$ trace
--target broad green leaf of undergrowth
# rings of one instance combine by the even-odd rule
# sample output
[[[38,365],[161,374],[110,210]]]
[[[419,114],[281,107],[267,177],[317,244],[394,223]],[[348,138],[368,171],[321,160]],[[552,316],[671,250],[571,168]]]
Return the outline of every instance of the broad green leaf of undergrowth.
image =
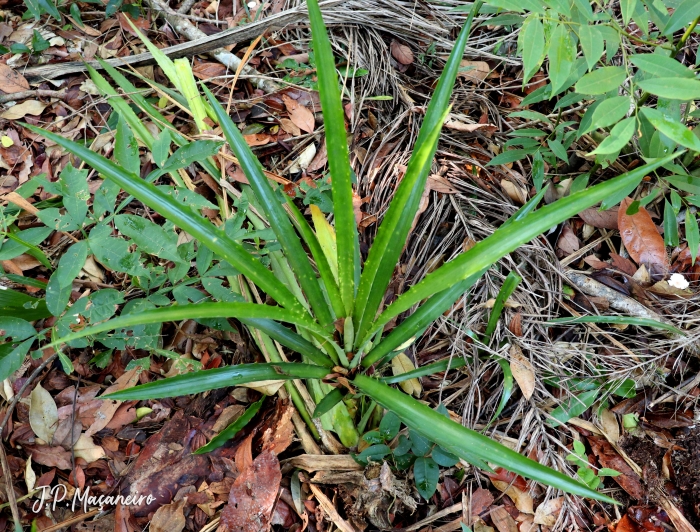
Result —
[[[359,257],[356,237],[357,233],[352,202],[353,194],[344,113],[341,100],[334,58],[329,39],[317,0],[309,0],[307,4],[312,32],[312,44],[317,66],[319,95],[324,119],[329,167],[332,178],[332,190],[338,255],[337,259],[338,267],[339,287],[345,309],[345,317],[352,315],[355,295],[355,265]]]
[[[664,200],[664,241],[665,245],[673,247],[678,246],[679,242],[678,225],[675,212],[671,204],[668,200]]]
[[[611,98],[607,98],[601,101],[594,106],[589,107],[581,121],[578,133],[579,137],[593,130],[610,126],[622,120],[629,111],[631,101],[628,96],[618,96]]]
[[[636,10],[639,0],[620,0],[620,8],[622,13],[623,21],[625,28],[629,23]]]
[[[593,68],[604,52],[604,42],[602,34],[598,28],[594,25],[582,24],[579,30],[579,38],[582,50],[589,70]]]
[[[130,238],[138,247],[140,251],[155,256],[178,263],[183,261],[177,251],[177,245],[178,235],[173,231],[168,231],[161,226],[152,222],[146,218],[134,215],[118,215],[114,217],[114,224],[120,232]]]
[[[669,99],[678,100],[689,100],[700,99],[700,80],[674,77],[665,77],[663,78],[655,78],[642,81],[638,83],[639,87],[648,92],[657,96]]]
[[[378,317],[371,331],[376,331],[394,317],[410,308],[415,304],[472,276],[491,266],[506,254],[572,216],[612,196],[637,185],[645,175],[672,160],[680,154],[672,154],[627,173],[578,193],[563,198],[521,219],[500,228],[488,238],[478,243],[471,249],[427,275],[424,279],[404,293]]]
[[[586,94],[593,95],[604,94],[618,88],[624,81],[627,76],[626,70],[622,67],[616,66],[610,66],[597,69],[583,76],[575,85],[575,91],[580,94]]]
[[[672,78],[677,77],[694,79],[694,74],[692,70],[683,65],[673,58],[658,54],[636,54],[629,57],[630,62],[641,70],[660,78]]]
[[[241,416],[226,427],[207,444],[195,451],[194,454],[203,454],[214,450],[224,445],[233,438],[250,422],[260,409],[265,399],[264,394],[261,399],[249,406]]]
[[[151,181],[164,174],[169,172],[173,172],[186,167],[195,162],[201,162],[212,156],[216,155],[222,146],[222,142],[210,140],[196,140],[180,147],[163,163],[161,168],[153,171],[147,179]],[[170,135],[167,130],[161,133],[161,137],[165,135],[165,142],[169,141]],[[154,151],[156,142],[154,140]]]
[[[599,388],[581,393],[577,396],[571,397],[566,403],[559,406],[551,412],[552,419],[547,422],[554,427],[564,424],[572,418],[577,417],[582,414],[592,406],[600,393]]]
[[[700,17],[700,3],[695,0],[685,0],[675,9],[673,14],[663,29],[663,34],[669,36],[684,27],[693,22],[696,18]]]
[[[549,76],[552,87],[552,94],[556,94],[559,89],[564,86],[572,69],[576,54],[576,49],[567,26],[563,24],[559,24],[554,30],[550,38],[550,44],[548,52],[549,60]]]
[[[700,139],[682,123],[675,121],[669,118],[662,112],[656,109],[645,107],[641,111],[657,130],[673,141],[696,152],[700,152]]]
[[[436,489],[440,474],[439,468],[436,462],[431,457],[418,457],[414,463],[413,470],[416,487],[423,498],[427,501],[432,496]]]
[[[46,288],[46,303],[49,310],[55,315],[60,315],[67,306],[72,289],[72,282],[77,276],[84,265],[88,254],[88,245],[87,241],[83,240],[72,245],[63,253],[59,261],[58,266],[52,275]]]
[[[406,426],[441,446],[444,450],[465,460],[487,462],[496,466],[502,467],[548,486],[585,497],[612,502],[610,498],[587,487],[567,476],[544,466],[480,434],[454,422],[420,402],[372,378],[362,375],[357,375],[352,382],[359,390],[385,408],[395,413]]]
[[[631,139],[635,131],[636,122],[635,117],[629,117],[619,122],[612,129],[609,136],[605,138],[597,148],[590,153],[591,155],[596,154],[611,154],[619,152]]]
[[[691,264],[694,265],[699,252],[700,242],[700,234],[698,226],[698,222],[695,214],[689,209],[686,212],[685,228],[686,232],[686,237],[691,256]]]
[[[518,48],[522,51],[523,65],[523,85],[525,85],[539,69],[545,57],[545,37],[544,28],[539,15],[532,13],[527,18],[523,24],[518,37]]]
[[[138,175],[140,174],[140,162],[138,145],[131,129],[129,128],[122,115],[120,115],[117,125],[117,129],[115,137],[115,144],[113,158],[129,172]]]

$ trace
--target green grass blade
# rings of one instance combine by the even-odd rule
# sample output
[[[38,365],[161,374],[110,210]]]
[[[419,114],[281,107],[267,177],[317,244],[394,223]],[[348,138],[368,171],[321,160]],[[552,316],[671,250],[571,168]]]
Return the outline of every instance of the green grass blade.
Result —
[[[511,271],[506,278],[497,296],[488,321],[483,340],[484,345],[488,345],[502,313],[506,301],[517,287],[522,280],[515,272]]]
[[[514,378],[508,361],[502,357],[496,355],[495,359],[501,367],[504,376],[503,385],[503,391],[498,405],[490,421],[484,429],[485,433],[493,422],[498,418],[505,407],[512,394],[514,385]]]
[[[319,418],[328,412],[338,404],[341,402],[345,394],[343,392],[340,388],[335,388],[326,395],[317,405],[312,415],[313,418]]]
[[[193,454],[203,454],[214,450],[224,445],[233,438],[250,422],[260,409],[264,401],[266,396],[263,396],[262,398],[248,407],[242,415],[218,434],[207,444],[193,452]]]
[[[446,450],[466,460],[471,456],[504,468],[541,483],[569,493],[615,504],[613,499],[593,490],[569,477],[542,465],[480,434],[450,420],[446,417],[407,395],[376,380],[363,375],[357,375],[352,382],[359,390],[384,407],[399,416],[404,424],[438,444]]]
[[[639,182],[645,175],[678,157],[681,152],[669,155],[605,182],[559,200],[538,210],[519,220],[505,225],[469,250],[431,273],[401,296],[385,310],[365,337],[364,341],[392,319],[422,300],[490,267],[502,257],[544,232],[582,211],[600,202],[604,199]]]
[[[289,197],[285,195],[292,222],[310,250],[315,262],[321,278],[323,282],[334,312],[336,316],[341,316],[345,313],[341,296],[335,277],[326,257],[314,232],[307,221],[297,207]]]
[[[474,14],[480,8],[480,2],[476,2],[454,46],[429,106],[405,174],[399,185],[394,198],[380,226],[375,240],[370,250],[361,278],[354,311],[355,328],[357,341],[362,340],[375,317],[383,300],[387,288],[404,247],[412,224],[419,207],[443,122],[448,111],[450,98],[471,27]],[[355,348],[359,348],[360,344],[356,342]]]
[[[191,235],[201,243],[226,260],[240,272],[249,278],[281,305],[290,310],[306,313],[305,309],[288,289],[256,258],[245,250],[243,246],[232,240],[223,232],[193,210],[185,208],[173,198],[135,175],[127,172],[117,164],[81,145],[61,136],[27,124],[25,127],[61,146],[78,157],[105,177],[115,182],[123,189]]]
[[[123,400],[137,400],[156,399],[189,395],[220,388],[227,388],[239,385],[269,380],[316,379],[322,379],[327,375],[328,370],[319,366],[297,363],[252,363],[225,367],[191,373],[152,382],[103,396],[102,399]]]
[[[321,366],[328,367],[334,367],[335,363],[311,343],[298,334],[273,320],[265,319],[246,319],[238,318],[243,324],[254,329],[258,329],[284,346],[307,357],[308,359]]]
[[[320,323],[325,326],[331,325],[334,320],[317,278],[291,222],[281,202],[281,198],[273,189],[263,171],[262,167],[238,129],[214,95],[203,85],[203,90],[208,97],[225,136],[260,203],[292,269],[308,300],[311,307]]]
[[[464,358],[457,357],[443,360],[429,364],[405,373],[393,376],[380,378],[380,380],[386,384],[393,384],[414,378],[418,378],[453,369],[457,369],[465,366],[467,362]]]
[[[476,282],[481,274],[471,277],[431,297],[412,314],[392,330],[390,334],[374,346],[362,360],[362,366],[366,368],[378,362],[380,366],[390,361],[397,352],[392,355],[390,353],[413,337],[419,334],[454,304],[456,300]]]
[[[337,244],[339,286],[345,309],[345,313],[337,318],[351,316],[355,294],[354,266],[356,258],[359,254],[355,238],[357,230],[355,223],[352,201],[353,196],[351,172],[347,142],[344,112],[341,100],[334,58],[325,25],[317,0],[307,0],[312,34],[312,45],[317,66],[319,95],[324,119],[328,160],[331,177]]]
[[[243,302],[215,302],[184,305],[175,305],[137,313],[125,315],[81,329],[51,343],[51,346],[107,331],[139,325],[157,323],[187,319],[218,318],[233,318],[274,320],[292,323],[308,330],[323,335],[327,333],[305,312],[296,312],[273,306]]]
[[[583,316],[572,318],[559,318],[551,320],[542,324],[546,326],[576,324],[583,323],[620,324],[657,328],[681,335],[687,335],[683,331],[669,324],[646,318],[640,318],[624,316]]]

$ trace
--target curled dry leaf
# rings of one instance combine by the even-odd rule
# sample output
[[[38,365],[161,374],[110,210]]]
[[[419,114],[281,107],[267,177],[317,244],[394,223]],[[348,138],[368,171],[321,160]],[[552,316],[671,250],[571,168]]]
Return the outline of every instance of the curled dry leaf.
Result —
[[[32,459],[31,454],[26,462],[25,469],[25,483],[27,487],[27,491],[30,492],[33,490],[36,483],[37,478],[35,473],[32,468]]]
[[[183,509],[188,499],[184,498],[178,501],[161,506],[154,514],[149,526],[150,532],[181,532],[186,525],[186,521]]]
[[[283,93],[282,98],[289,115],[289,117],[293,124],[297,126],[299,129],[308,133],[312,133],[315,128],[315,120],[312,112],[298,101],[291,98]]]
[[[481,61],[462,60],[460,63],[460,71],[457,77],[461,77],[473,83],[480,83],[485,80],[488,75],[491,71],[491,68],[487,62]]]
[[[252,147],[264,145],[269,143],[271,139],[269,135],[262,133],[257,133],[259,134],[244,135],[244,138],[247,144]]]
[[[550,527],[553,527],[556,523],[564,501],[564,497],[558,497],[546,501],[539,505],[535,513],[534,523]]]
[[[414,59],[413,53],[410,48],[406,45],[402,44],[395,40],[392,40],[390,48],[391,54],[397,62],[403,65],[409,65],[413,63]]]
[[[74,447],[74,454],[76,458],[83,458],[88,463],[94,462],[105,456],[104,450],[93,442],[92,438],[83,434],[79,438]]]
[[[48,391],[46,391],[43,387],[39,383],[30,394],[30,406],[29,417],[30,425],[37,437],[47,443],[51,443],[54,435],[58,427],[58,410],[55,401]]]
[[[668,271],[668,259],[663,238],[659,233],[651,217],[646,209],[640,206],[638,212],[633,215],[626,214],[627,209],[632,202],[629,197],[622,200],[618,213],[618,225],[623,243],[632,259],[639,265],[644,264],[657,270]]]
[[[30,86],[26,79],[20,74],[4,63],[0,63],[0,90],[7,94],[16,93],[22,91],[29,90]]]
[[[619,425],[616,416],[608,409],[602,409],[600,412],[600,425],[610,442],[617,443],[620,437]]]
[[[577,252],[580,248],[580,243],[578,238],[568,223],[564,223],[556,246],[567,256]]]
[[[535,388],[535,372],[532,363],[524,356],[520,347],[516,345],[512,345],[510,349],[510,368],[514,378],[521,390],[526,400],[531,398]]]
[[[515,202],[521,205],[527,201],[527,194],[525,190],[521,187],[506,179],[505,179],[500,182],[502,188],[507,195]]]

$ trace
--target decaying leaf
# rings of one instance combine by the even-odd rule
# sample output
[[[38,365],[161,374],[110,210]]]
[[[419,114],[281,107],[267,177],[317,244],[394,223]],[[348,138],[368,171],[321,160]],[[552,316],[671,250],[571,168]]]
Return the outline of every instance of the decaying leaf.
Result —
[[[23,102],[13,106],[0,114],[0,118],[11,120],[21,119],[27,115],[37,116],[41,114],[48,104],[43,103],[37,100],[26,100]]]
[[[229,502],[222,512],[219,530],[230,532],[247,532],[257,530],[269,530],[273,510],[282,477],[278,459],[273,451],[264,451],[236,478],[229,495]]]
[[[590,208],[583,211],[578,215],[587,224],[597,228],[614,229],[618,229],[618,208],[616,207],[605,211],[602,211],[597,208]]]
[[[553,499],[550,499],[539,505],[536,510],[534,519],[534,523],[550,527],[555,525],[562,507],[564,501],[564,497],[558,497]]]
[[[392,359],[392,373],[395,375],[399,375],[415,369],[415,366],[408,356],[404,353],[400,353]],[[400,382],[399,385],[405,393],[418,397],[420,396],[422,389],[420,382],[416,377],[405,381]]]
[[[519,346],[513,344],[510,349],[510,368],[514,378],[521,390],[526,400],[531,398],[535,388],[535,372],[532,364],[523,354]]]
[[[29,417],[30,425],[37,437],[47,443],[51,443],[54,435],[58,426],[58,410],[55,401],[48,391],[46,391],[43,387],[39,383],[30,394],[30,406]]]
[[[91,436],[104,428],[110,423],[122,401],[108,400],[102,400],[100,406],[94,415],[94,422],[85,430],[85,436]],[[139,374],[135,368],[126,372],[121,376],[109,387],[104,391],[104,395],[132,387],[138,382]]]
[[[92,438],[83,434],[74,445],[74,454],[76,458],[83,458],[88,463],[94,462],[105,456],[104,450],[93,442]]]
[[[29,84],[23,76],[4,63],[0,63],[0,90],[7,94],[15,93],[27,90],[30,88]]]
[[[491,508],[490,515],[491,519],[498,532],[518,532],[518,527],[516,522],[502,505]]]
[[[654,270],[664,272],[668,270],[668,259],[663,238],[659,233],[651,217],[646,209],[640,206],[638,212],[633,215],[625,214],[632,201],[629,197],[622,200],[618,213],[618,225],[623,243],[632,259],[639,265],[644,264],[648,267],[654,268]]]
[[[267,381],[260,381],[253,383],[245,384],[241,384],[241,386],[255,390],[265,395],[270,396],[275,395],[280,388],[284,385],[285,380],[269,380]]]
[[[410,48],[406,45],[402,44],[395,40],[393,40],[390,45],[390,49],[392,57],[398,62],[403,65],[408,65],[412,64],[414,60],[414,56]]]
[[[428,178],[427,184],[430,189],[437,192],[449,194],[454,194],[459,191],[445,178],[441,176],[435,174],[431,174]]]
[[[473,83],[480,83],[485,80],[488,75],[491,71],[489,64],[483,61],[478,61],[462,60],[460,63],[460,71],[457,77],[462,77]]]
[[[642,500],[645,496],[645,491],[642,485],[640,478],[617,452],[613,448],[607,440],[594,436],[587,437],[593,451],[602,467],[610,468],[622,473],[612,479],[619,484],[630,496],[637,500]]]
[[[27,460],[25,466],[25,483],[27,487],[27,491],[30,492],[33,490],[36,483],[37,478],[35,473],[32,468],[32,459],[31,454]]]
[[[510,497],[518,510],[521,512],[528,514],[534,514],[534,502],[532,496],[526,492],[505,481],[491,479],[491,481],[496,488]]]
[[[153,532],[180,532],[184,529],[186,522],[183,509],[187,500],[183,498],[179,501],[161,506],[155,513],[149,525],[149,530]]]
[[[608,438],[612,442],[616,444],[620,437],[620,433],[619,426],[616,415],[606,408],[601,410],[599,415],[600,419],[601,427]]]
[[[315,120],[312,112],[306,107],[299,102],[291,98],[283,93],[282,98],[289,115],[290,120],[301,130],[309,133],[313,133],[315,126]]]
[[[527,200],[527,194],[525,190],[520,186],[515,184],[509,180],[505,179],[500,182],[502,188],[507,195],[515,202],[520,205],[524,204]]]

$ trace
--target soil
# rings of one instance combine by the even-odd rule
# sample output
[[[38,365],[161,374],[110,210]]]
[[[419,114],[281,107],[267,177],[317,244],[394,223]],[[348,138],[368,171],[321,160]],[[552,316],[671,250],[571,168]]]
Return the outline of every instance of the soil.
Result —
[[[700,525],[700,427],[696,426],[692,428],[682,429],[676,432],[675,444],[672,449],[665,449],[647,437],[641,438],[630,436],[621,442],[621,446],[634,462],[640,465],[643,471],[642,477],[646,487],[656,486],[661,487],[673,498],[688,520],[696,527]],[[671,478],[667,479],[663,473],[664,456],[668,453],[667,463]]]

